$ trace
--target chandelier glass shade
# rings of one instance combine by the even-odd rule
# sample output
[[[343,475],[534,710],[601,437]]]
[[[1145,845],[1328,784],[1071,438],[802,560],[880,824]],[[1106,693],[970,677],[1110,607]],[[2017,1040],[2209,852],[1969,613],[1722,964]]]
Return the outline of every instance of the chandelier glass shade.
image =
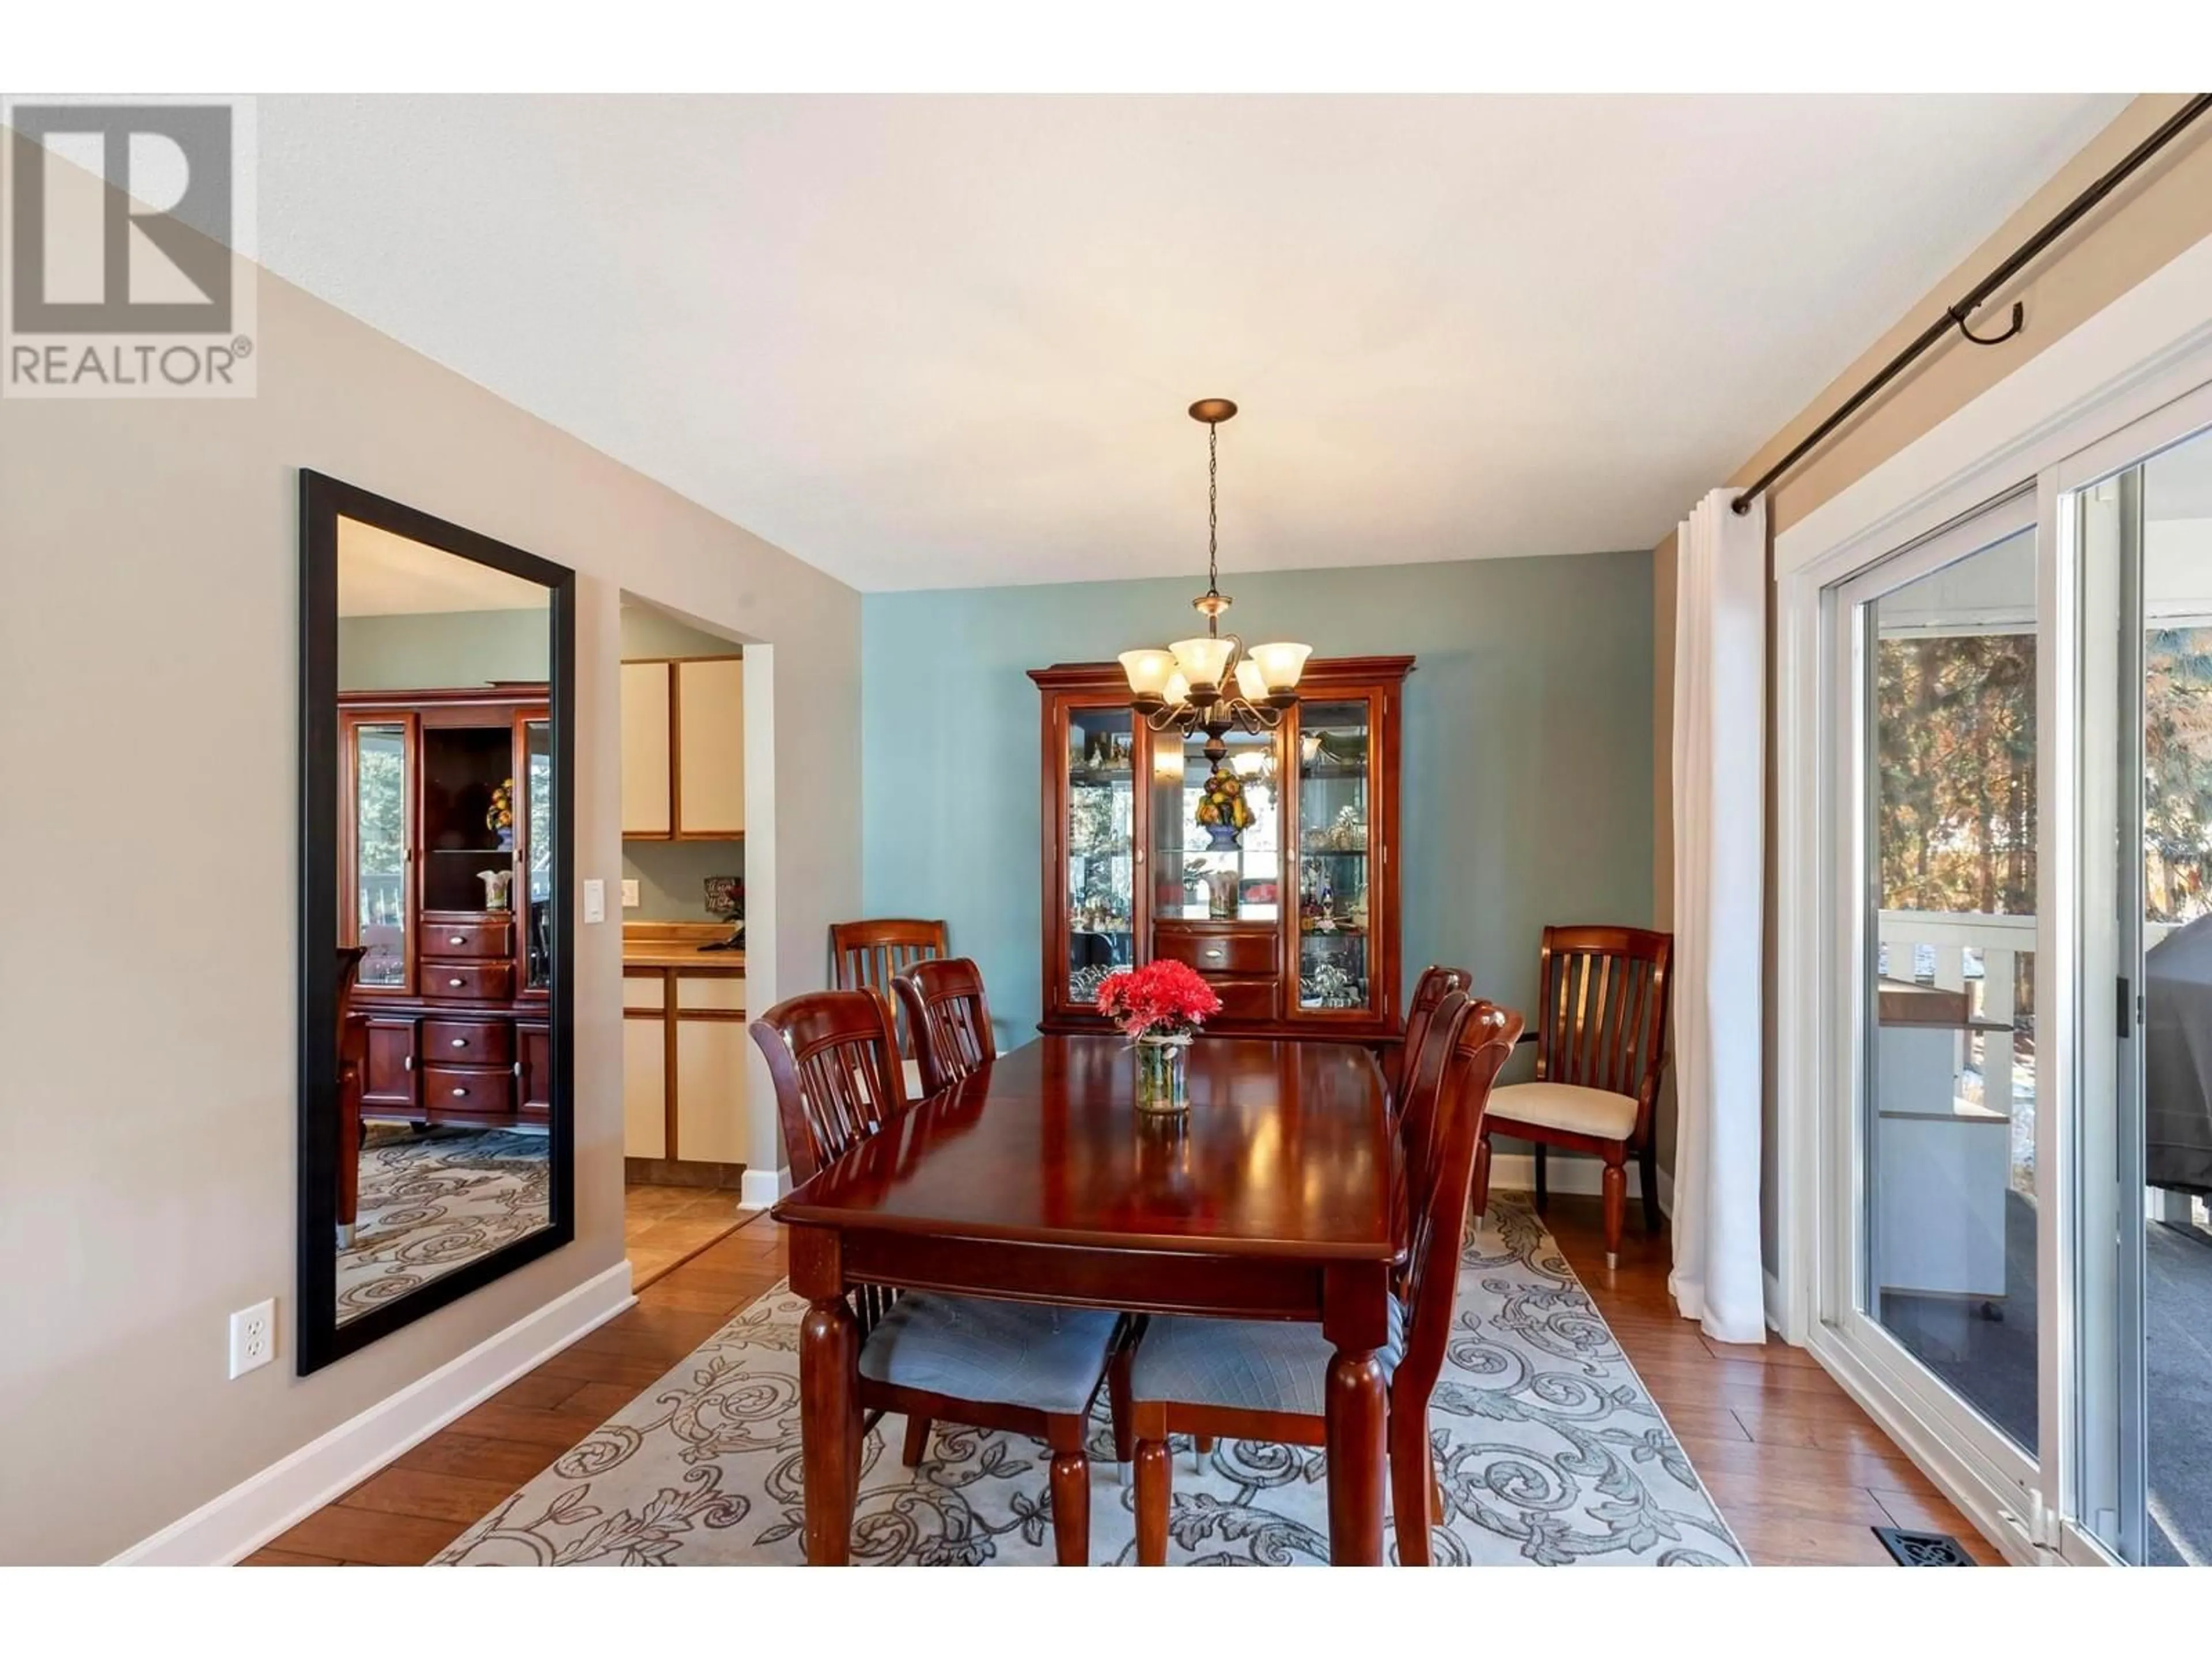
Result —
[[[1226,753],[1225,736],[1231,729],[1252,732],[1274,730],[1297,700],[1297,686],[1312,647],[1303,643],[1270,642],[1247,648],[1237,634],[1221,635],[1218,620],[1234,601],[1218,589],[1218,433],[1219,422],[1234,416],[1237,407],[1227,399],[1206,398],[1192,404],[1188,413],[1208,427],[1208,589],[1192,603],[1206,617],[1206,634],[1175,641],[1168,648],[1147,647],[1120,653],[1134,710],[1157,732],[1175,730],[1187,736],[1204,732],[1207,757],[1218,761]]]

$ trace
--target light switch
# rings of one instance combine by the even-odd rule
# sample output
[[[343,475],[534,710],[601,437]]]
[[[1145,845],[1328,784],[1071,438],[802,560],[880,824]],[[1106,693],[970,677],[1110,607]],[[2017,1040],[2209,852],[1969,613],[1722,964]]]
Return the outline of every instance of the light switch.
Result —
[[[605,883],[603,879],[589,878],[583,882],[583,920],[586,924],[605,922]]]
[[[621,900],[623,909],[633,908],[641,907],[640,881],[633,878],[624,878],[621,883]]]

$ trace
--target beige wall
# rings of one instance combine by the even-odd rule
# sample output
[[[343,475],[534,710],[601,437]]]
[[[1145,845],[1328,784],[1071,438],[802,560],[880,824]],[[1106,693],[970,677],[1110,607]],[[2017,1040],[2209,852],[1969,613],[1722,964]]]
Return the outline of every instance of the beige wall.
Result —
[[[1979,349],[1953,337],[1785,478],[1769,497],[1769,536],[1786,528],[1938,424],[2212,231],[2212,118],[2200,122],[2007,291],[1995,296],[1973,320],[1978,332],[2000,331],[2013,299],[2026,302],[2026,330],[2002,345]],[[2139,97],[1891,329],[1741,465],[1727,482],[1740,485],[1758,477],[1958,298],[2186,100],[2181,94]],[[1656,891],[1671,907],[1671,743],[1674,542],[1670,535],[1655,554],[1655,809]],[[1766,1193],[1773,1194],[1773,817],[1769,787],[1766,1022]],[[1770,1258],[1775,1244],[1771,1200],[1766,1214]],[[1772,732],[1769,724],[1768,776],[1772,778]]]
[[[842,585],[308,295],[261,276],[258,398],[238,402],[0,402],[0,848],[10,877],[0,954],[0,1562],[97,1561],[161,1528],[622,1258],[618,919],[580,931],[576,1091],[577,1242],[307,1380],[293,1376],[296,469],[315,467],[578,569],[579,874],[617,880],[617,595],[626,586],[771,649],[775,802],[776,950],[752,964],[786,993],[820,983],[825,925],[859,902],[859,817],[846,796],[859,763],[859,596]],[[234,1382],[225,1379],[226,1316],[271,1294],[280,1299],[279,1359]],[[773,1127],[753,1156],[774,1163]]]

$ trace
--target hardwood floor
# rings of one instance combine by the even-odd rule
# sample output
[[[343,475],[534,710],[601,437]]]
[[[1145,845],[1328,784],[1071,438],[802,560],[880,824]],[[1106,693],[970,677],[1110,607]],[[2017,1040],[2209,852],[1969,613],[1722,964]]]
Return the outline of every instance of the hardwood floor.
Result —
[[[1674,1315],[1666,1291],[1667,1240],[1643,1237],[1633,1212],[1619,1270],[1605,1270],[1596,1200],[1554,1197],[1546,1219],[1744,1546],[1757,1564],[1890,1565],[1872,1526],[1926,1528],[1956,1534],[1984,1565],[2002,1565],[2000,1557],[1808,1355],[1777,1343],[1745,1347],[1712,1343]],[[538,1368],[249,1558],[246,1565],[419,1565],[658,1378],[729,1317],[783,1277],[785,1255],[779,1228],[754,1217],[650,1284],[634,1309]]]
[[[2002,1558],[1805,1352],[1772,1340],[1759,1347],[1714,1343],[1676,1315],[1666,1288],[1669,1257],[1667,1237],[1646,1237],[1633,1202],[1619,1269],[1606,1270],[1597,1200],[1555,1195],[1545,1218],[1746,1550],[1759,1565],[1894,1565],[1870,1528],[1893,1526],[1938,1530],[1957,1536],[1982,1565],[2004,1565]]]
[[[750,1218],[738,1208],[738,1194],[732,1190],[640,1183],[629,1186],[625,1193],[624,1224],[625,1244],[633,1271],[633,1288],[640,1291]]]

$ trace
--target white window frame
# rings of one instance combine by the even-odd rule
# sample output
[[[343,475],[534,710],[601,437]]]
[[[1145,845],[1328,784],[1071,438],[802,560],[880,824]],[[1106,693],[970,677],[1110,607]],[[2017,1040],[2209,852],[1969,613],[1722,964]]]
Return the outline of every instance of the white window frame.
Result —
[[[1838,1026],[1833,829],[1851,809],[1837,799],[1838,757],[1832,750],[1838,647],[1831,591],[2014,492],[2033,489],[2037,507],[2039,609],[2050,648],[2039,650],[2038,707],[2074,722],[2079,706],[2079,584],[2067,497],[2082,465],[2125,429],[2212,383],[2212,237],[2180,255],[1914,442],[1776,537],[1777,1100],[1777,1258],[1767,1283],[1769,1321],[1788,1340],[1805,1346],[2014,1561],[2105,1559],[2095,1542],[2057,1521],[2072,1472],[2071,1364],[2042,1389],[2041,1471],[2030,1490],[1948,1412],[1930,1413],[1913,1381],[1821,1320],[1823,1293],[1838,1269],[1826,1195],[1854,1193],[1856,1175],[1831,1133],[1839,1086],[1850,1096],[1852,1024]],[[2039,1182],[2063,1204],[2071,1164],[2057,1131],[2071,1116],[2079,983],[2060,966],[2080,959],[2075,743],[2063,743],[2040,771],[2038,951]],[[2039,1316],[2055,1320],[2068,1291],[2069,1216],[2045,1226],[2039,1256]],[[2043,1054],[2062,1047],[2046,1078]]]

